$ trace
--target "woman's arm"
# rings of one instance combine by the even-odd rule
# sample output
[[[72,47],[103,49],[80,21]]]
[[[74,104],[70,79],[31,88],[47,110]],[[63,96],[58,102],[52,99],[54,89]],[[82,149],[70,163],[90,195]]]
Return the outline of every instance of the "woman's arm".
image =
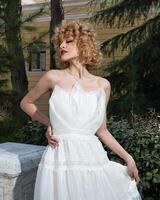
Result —
[[[96,135],[98,136],[103,143],[109,147],[109,148],[123,159],[124,159],[127,164],[127,166],[128,172],[132,179],[135,179],[137,183],[137,185],[140,179],[138,174],[138,170],[136,166],[135,162],[132,156],[123,148],[111,134],[108,130],[106,126],[106,115],[105,113],[104,119],[101,126],[100,127],[97,131]],[[109,100],[111,88],[109,81],[105,80],[105,87],[104,85],[106,96],[106,109]]]
[[[48,117],[38,110],[37,106],[34,103],[40,96],[50,90],[54,81],[54,73],[50,72],[52,71],[47,71],[40,79],[37,83],[35,87],[30,90],[23,98],[20,103],[20,106],[23,111],[29,115],[32,119],[36,120],[45,125],[48,126],[50,125],[50,121]]]
[[[114,152],[118,155],[123,159],[126,161],[131,157],[130,154],[125,151],[125,150],[117,141],[108,130],[106,126],[106,114],[105,114],[102,125],[101,126],[98,130],[96,134],[104,144],[108,147]],[[109,81],[107,80],[103,81],[103,83],[106,95],[106,99],[105,104],[106,102],[106,109],[109,101],[111,90],[111,86]]]
[[[124,160],[126,161],[124,162],[128,162],[129,159],[131,159],[131,155],[123,148],[106,128],[106,130],[102,131],[98,131],[98,133],[97,134],[101,141],[114,152]]]

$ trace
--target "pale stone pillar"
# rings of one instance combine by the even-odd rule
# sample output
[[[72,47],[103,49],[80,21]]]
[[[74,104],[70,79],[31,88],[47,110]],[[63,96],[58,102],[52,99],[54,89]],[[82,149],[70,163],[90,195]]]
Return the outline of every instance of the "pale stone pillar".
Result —
[[[1,143],[0,146],[0,200],[33,200],[34,187],[35,183],[36,176],[38,164],[39,164],[42,154],[45,149],[45,146],[34,145],[18,143],[6,142],[8,143]]]

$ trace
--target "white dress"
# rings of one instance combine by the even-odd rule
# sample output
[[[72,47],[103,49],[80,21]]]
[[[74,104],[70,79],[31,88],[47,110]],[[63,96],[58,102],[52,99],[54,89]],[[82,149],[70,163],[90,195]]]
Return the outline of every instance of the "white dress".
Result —
[[[105,102],[105,93],[104,89],[100,88],[89,92],[84,90],[78,81],[76,81],[71,91],[69,92],[56,84],[49,101],[49,115],[53,128],[54,135],[59,139],[59,147],[53,148],[48,145],[43,154],[40,162],[38,168],[34,192],[34,200],[141,200],[141,197],[137,189],[136,182],[131,179],[127,171],[127,167],[117,162],[112,161],[108,159],[107,153],[104,149],[99,139],[95,134],[102,123],[105,113],[106,115]]]

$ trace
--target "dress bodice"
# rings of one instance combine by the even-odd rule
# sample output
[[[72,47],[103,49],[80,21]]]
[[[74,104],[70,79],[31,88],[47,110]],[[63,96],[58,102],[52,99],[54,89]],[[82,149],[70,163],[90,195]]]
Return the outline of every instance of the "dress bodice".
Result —
[[[99,88],[91,91],[86,91],[82,88],[81,84],[77,81],[76,81],[70,92],[67,91],[60,86],[59,85],[55,85],[54,89],[50,97],[49,102],[49,115],[51,123],[53,127],[53,131],[55,135],[58,134],[95,134],[102,122],[105,114],[105,92],[103,88]]]

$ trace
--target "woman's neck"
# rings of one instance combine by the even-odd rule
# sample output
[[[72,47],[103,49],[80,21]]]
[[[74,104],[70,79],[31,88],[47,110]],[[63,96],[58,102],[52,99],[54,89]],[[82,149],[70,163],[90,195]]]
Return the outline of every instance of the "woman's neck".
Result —
[[[78,62],[74,63],[76,62],[72,63],[71,63],[67,70],[69,73],[78,78],[81,79],[85,78],[89,73],[85,66]]]

